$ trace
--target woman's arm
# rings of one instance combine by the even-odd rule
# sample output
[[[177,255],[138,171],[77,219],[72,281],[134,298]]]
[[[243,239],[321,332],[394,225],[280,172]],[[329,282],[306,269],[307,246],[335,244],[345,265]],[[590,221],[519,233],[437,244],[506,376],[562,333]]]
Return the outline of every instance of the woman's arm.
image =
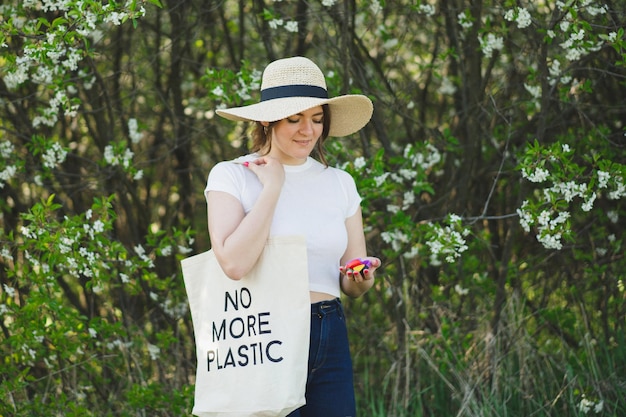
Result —
[[[360,296],[366,292],[373,286],[375,271],[381,264],[380,258],[372,257],[367,257],[367,252],[362,220],[362,213],[360,207],[356,213],[346,220],[346,227],[348,235],[348,246],[341,260],[340,274],[341,284],[341,289],[347,296],[355,298]],[[363,275],[345,269],[345,264],[356,258],[368,259],[371,263],[371,267],[363,271]]]
[[[238,280],[245,276],[254,266],[262,252],[269,235],[273,215],[284,181],[284,169],[281,163],[272,158],[264,157],[250,163],[247,169],[251,169],[256,174],[263,185],[263,189],[250,212],[246,215],[240,201],[228,193],[216,191],[209,191],[207,198],[208,226],[212,248],[220,265],[227,276],[234,280]]]

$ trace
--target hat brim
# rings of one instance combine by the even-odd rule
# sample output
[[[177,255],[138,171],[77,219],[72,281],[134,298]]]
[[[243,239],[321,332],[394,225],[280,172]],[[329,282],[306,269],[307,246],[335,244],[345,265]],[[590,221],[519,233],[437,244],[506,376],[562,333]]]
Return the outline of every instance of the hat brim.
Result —
[[[326,99],[311,97],[288,97],[274,99],[246,106],[215,110],[218,115],[227,119],[235,121],[274,122],[302,112],[309,109],[325,104],[329,104],[331,123],[328,136],[340,137],[349,135],[359,130],[366,125],[371,118],[373,111],[373,105],[370,99],[363,95],[344,95],[337,97]]]

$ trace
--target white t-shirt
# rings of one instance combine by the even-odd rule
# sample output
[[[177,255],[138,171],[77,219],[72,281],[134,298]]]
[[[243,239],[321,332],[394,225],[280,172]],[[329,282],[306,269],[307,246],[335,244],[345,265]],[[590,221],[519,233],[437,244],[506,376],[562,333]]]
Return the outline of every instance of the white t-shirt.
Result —
[[[305,235],[307,248],[310,290],[329,294],[340,297],[339,267],[341,258],[346,250],[348,241],[345,220],[356,213],[361,201],[353,178],[346,172],[336,168],[325,166],[312,158],[308,158],[304,164],[296,166],[284,165],[285,173],[285,181],[275,211],[269,235]],[[262,189],[262,185],[254,173],[242,165],[228,161],[217,164],[209,173],[205,195],[210,191],[220,191],[229,193],[240,201],[246,214],[251,210]],[[236,159],[237,162],[256,160],[257,155],[252,154]]]

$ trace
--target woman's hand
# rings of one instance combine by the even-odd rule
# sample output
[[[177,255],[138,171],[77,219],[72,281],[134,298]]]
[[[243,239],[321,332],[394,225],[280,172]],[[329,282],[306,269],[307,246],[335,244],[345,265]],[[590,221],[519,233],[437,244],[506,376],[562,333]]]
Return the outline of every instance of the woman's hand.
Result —
[[[367,257],[363,258],[357,258],[348,262],[339,268],[341,275],[346,277],[347,279],[356,283],[360,283],[374,278],[376,269],[381,266],[381,259],[374,257]]]
[[[285,179],[285,173],[283,165],[275,158],[268,156],[264,156],[243,164],[254,173],[262,184],[264,188],[270,188],[281,189]]]

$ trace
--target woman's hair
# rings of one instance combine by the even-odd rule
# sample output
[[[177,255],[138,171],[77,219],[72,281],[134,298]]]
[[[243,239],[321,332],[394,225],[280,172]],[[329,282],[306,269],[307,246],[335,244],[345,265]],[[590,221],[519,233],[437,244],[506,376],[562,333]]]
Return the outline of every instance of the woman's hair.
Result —
[[[271,150],[271,143],[270,139],[272,130],[276,122],[272,122],[267,126],[263,126],[260,122],[256,122],[252,132],[252,139],[251,152],[258,152],[263,151],[267,153]],[[331,120],[330,110],[328,104],[322,105],[323,113],[323,130],[321,135],[316,144],[315,151],[320,161],[326,166],[328,166],[327,160],[326,160],[323,146],[329,132]]]

